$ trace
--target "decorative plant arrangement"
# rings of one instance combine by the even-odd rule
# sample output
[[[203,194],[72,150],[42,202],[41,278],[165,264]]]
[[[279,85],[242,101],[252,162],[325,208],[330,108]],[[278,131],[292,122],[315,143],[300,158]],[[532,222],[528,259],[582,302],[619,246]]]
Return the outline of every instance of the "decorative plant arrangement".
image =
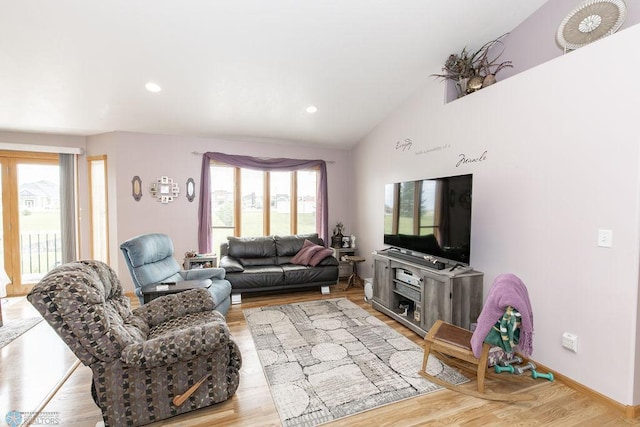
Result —
[[[496,75],[500,70],[514,66],[511,61],[497,62],[504,51],[502,39],[508,34],[506,34],[486,43],[476,51],[472,53],[468,52],[466,47],[458,54],[450,54],[442,69],[443,74],[432,74],[432,76],[455,82],[459,98],[496,82]],[[499,45],[503,48],[496,54],[494,47]]]
[[[331,246],[335,248],[341,248],[342,246],[342,242],[343,236],[342,232],[344,228],[344,226],[342,222],[338,222],[333,230],[332,241],[332,242]]]

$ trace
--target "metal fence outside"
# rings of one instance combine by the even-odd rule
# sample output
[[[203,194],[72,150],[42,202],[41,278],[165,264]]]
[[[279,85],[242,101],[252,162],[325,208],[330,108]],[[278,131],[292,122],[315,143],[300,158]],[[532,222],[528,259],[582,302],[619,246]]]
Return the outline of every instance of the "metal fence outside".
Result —
[[[21,271],[22,275],[43,275],[62,261],[62,248],[61,235],[56,233],[29,233],[20,235]]]

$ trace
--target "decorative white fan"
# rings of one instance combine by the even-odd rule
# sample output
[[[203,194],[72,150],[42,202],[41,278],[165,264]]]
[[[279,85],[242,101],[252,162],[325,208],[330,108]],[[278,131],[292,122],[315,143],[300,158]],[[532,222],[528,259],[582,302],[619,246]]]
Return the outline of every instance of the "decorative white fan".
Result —
[[[574,9],[564,18],[559,27],[557,33],[557,40],[560,46],[567,50],[573,50],[579,48],[599,39],[615,33],[622,25],[626,17],[626,6],[623,0],[586,0]]]

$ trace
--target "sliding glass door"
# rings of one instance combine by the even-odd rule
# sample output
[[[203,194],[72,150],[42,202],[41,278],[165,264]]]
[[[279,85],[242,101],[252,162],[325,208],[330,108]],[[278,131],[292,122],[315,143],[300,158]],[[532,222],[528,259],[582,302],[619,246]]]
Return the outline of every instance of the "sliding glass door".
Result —
[[[6,152],[0,152],[0,163],[2,186],[2,252],[5,270],[11,282],[7,289],[8,295],[22,295],[27,293],[49,270],[62,261],[60,198],[60,174],[57,154]]]
[[[0,199],[2,200],[2,204],[0,207],[0,290],[7,285],[11,284],[11,280],[9,279],[5,265],[5,252],[4,248],[5,244],[4,231],[5,217],[4,213],[5,203],[5,198],[8,198],[8,194],[4,190],[5,184],[4,186],[6,172],[7,168],[4,160],[0,158]],[[6,295],[0,291],[0,296]]]

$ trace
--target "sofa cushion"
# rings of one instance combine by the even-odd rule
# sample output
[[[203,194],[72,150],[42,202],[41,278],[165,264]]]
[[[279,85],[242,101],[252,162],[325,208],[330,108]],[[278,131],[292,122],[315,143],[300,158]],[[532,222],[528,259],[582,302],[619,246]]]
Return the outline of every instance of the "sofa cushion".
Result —
[[[284,282],[284,277],[283,268],[280,266],[266,266],[253,266],[245,267],[244,272],[228,273],[226,277],[232,284],[233,290],[257,289],[266,288],[274,288],[283,286]]]
[[[218,280],[224,280],[226,272],[224,268],[218,267],[212,267],[210,268],[195,268],[188,270],[181,271],[180,274],[185,280],[198,280],[209,279],[213,281]]]
[[[309,265],[314,267],[318,265],[324,259],[333,255],[333,251],[332,250],[327,248],[321,247],[321,249],[313,254],[308,264]]]
[[[321,246],[316,244],[315,244],[309,240],[304,240],[303,246],[290,260],[290,264],[309,265],[312,258],[316,253],[325,248]]]
[[[328,257],[327,257],[321,260],[318,266],[339,266],[339,262],[338,259],[332,256]]]
[[[281,267],[284,269],[284,285],[291,286],[312,283],[335,283],[338,278],[338,269],[334,266],[321,266],[315,267],[303,266],[292,264],[288,264]]]
[[[270,237],[249,237],[241,238],[230,236],[228,238],[229,244],[228,255],[238,259],[267,258],[274,258],[277,256],[274,238]]]
[[[306,240],[308,240],[312,243],[322,245],[321,240],[316,233],[311,233],[309,234],[303,234],[284,236],[274,236],[274,239],[276,247],[277,256],[282,257],[289,256],[293,256],[301,250]]]

